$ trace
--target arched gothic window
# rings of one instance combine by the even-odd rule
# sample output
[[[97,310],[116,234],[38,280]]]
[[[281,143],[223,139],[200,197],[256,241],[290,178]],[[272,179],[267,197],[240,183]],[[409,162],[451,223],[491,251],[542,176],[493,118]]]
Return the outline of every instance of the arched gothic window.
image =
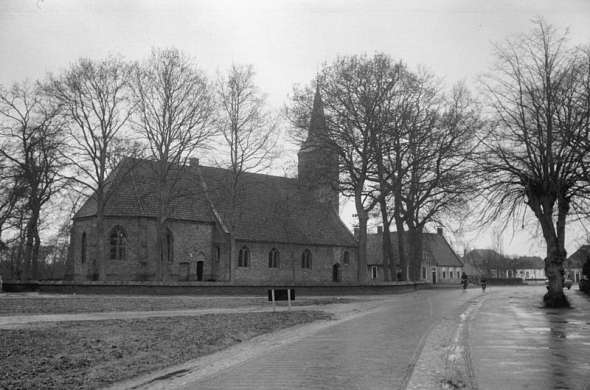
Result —
[[[272,248],[270,252],[269,253],[269,268],[279,268],[280,255],[279,251],[275,248]]]
[[[86,232],[84,232],[82,233],[81,242],[81,263],[85,263],[86,262],[87,254],[87,236]]]
[[[110,260],[126,260],[126,250],[127,238],[125,232],[121,226],[117,225],[111,230],[110,239]]]
[[[238,267],[249,267],[250,263],[250,252],[248,246],[244,246],[240,249],[238,259]]]
[[[309,249],[305,249],[302,254],[301,268],[310,269],[312,268],[312,254],[310,250]]]

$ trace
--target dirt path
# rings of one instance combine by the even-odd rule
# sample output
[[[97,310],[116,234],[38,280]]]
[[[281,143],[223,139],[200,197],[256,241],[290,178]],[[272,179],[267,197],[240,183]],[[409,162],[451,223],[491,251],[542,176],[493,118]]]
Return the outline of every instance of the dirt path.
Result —
[[[381,295],[376,297],[366,297],[366,301],[362,301],[351,303],[344,303],[317,305],[305,305],[289,307],[283,306],[272,307],[271,305],[259,306],[251,306],[227,308],[187,309],[177,310],[137,311],[100,312],[92,313],[58,314],[25,315],[5,316],[0,316],[0,329],[9,329],[22,328],[37,324],[48,322],[75,321],[93,321],[119,319],[135,319],[155,317],[173,317],[192,316],[208,314],[265,312],[295,310],[301,311],[306,310],[322,311],[336,315],[340,313],[346,313],[370,306],[384,299]]]

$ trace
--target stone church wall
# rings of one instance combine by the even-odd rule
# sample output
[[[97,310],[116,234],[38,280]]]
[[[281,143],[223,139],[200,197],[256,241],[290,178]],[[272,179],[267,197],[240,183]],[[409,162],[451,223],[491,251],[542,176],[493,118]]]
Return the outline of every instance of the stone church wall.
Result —
[[[114,280],[143,281],[156,280],[156,269],[157,253],[155,220],[146,218],[120,218],[106,217],[105,222],[105,274],[106,280]],[[173,221],[168,225],[173,237],[173,260],[166,263],[167,280],[197,280],[197,262],[203,261],[202,280],[210,280],[214,278],[213,270],[212,224],[202,224],[177,221]],[[94,218],[75,221],[71,234],[71,249],[74,280],[91,280],[94,272],[93,265],[96,256],[95,227],[95,222]],[[109,237],[112,230],[117,225],[122,227],[126,234],[126,254],[125,259],[119,260],[110,259],[110,246]],[[86,261],[82,262],[82,235],[85,231],[87,238]]]
[[[348,248],[325,246],[309,246],[290,244],[279,244],[237,241],[235,255],[232,261],[233,276],[232,280],[238,282],[253,282],[257,281],[264,282],[329,282],[333,280],[333,266],[338,263],[339,281],[357,281],[356,256],[354,249]],[[250,252],[250,263],[248,267],[238,267],[239,249],[246,245]],[[278,249],[280,253],[279,268],[269,268],[269,253],[274,248]],[[302,268],[302,254],[305,249],[309,249],[311,253],[311,268]],[[343,255],[345,251],[349,251],[349,264],[344,264]]]

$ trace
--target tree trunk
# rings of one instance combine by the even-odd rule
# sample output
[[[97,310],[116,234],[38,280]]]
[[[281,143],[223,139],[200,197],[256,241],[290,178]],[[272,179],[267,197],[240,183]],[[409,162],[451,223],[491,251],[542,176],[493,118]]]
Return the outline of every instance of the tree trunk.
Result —
[[[163,281],[166,279],[165,274],[165,268],[164,249],[165,251],[164,244],[165,234],[163,226],[162,219],[158,218],[156,225],[156,238],[155,242],[156,246],[156,272],[158,281]]]
[[[104,212],[104,196],[103,189],[99,188],[96,193],[97,208],[96,231],[96,245],[95,256],[93,260],[93,269],[92,280],[106,280],[105,269],[105,235]]]
[[[34,234],[35,219],[39,218],[35,216],[35,212],[36,211],[32,210],[32,214],[27,222],[25,229],[24,261],[24,276],[26,280],[36,279],[36,272],[35,265],[33,261]]]
[[[414,227],[416,226],[410,226],[408,231],[409,233],[409,250],[410,276],[410,280],[416,281],[420,279],[420,274],[421,262],[423,255],[422,226]]]
[[[403,281],[407,281],[409,278],[409,268],[408,257],[406,251],[406,246],[404,240],[404,227],[402,218],[396,214],[395,218],[397,234],[398,239],[398,243],[397,247],[400,266],[401,271],[399,280]],[[396,274],[396,279],[398,279],[397,276]]]
[[[545,274],[548,279],[547,292],[543,298],[546,307],[569,307],[569,303],[563,291],[564,283],[564,272],[563,263],[566,257],[566,251],[564,246],[565,238],[565,229],[566,217],[569,210],[569,202],[561,196],[558,200],[558,216],[556,226],[554,225],[553,216],[553,208],[555,199],[551,197],[539,198],[529,194],[528,199],[528,204],[535,214],[541,226],[547,249],[547,256],[545,260]]]
[[[358,253],[358,281],[362,283],[367,282],[367,231],[368,215],[362,204],[362,194],[358,193],[355,196],[355,201],[356,209],[359,221]]]
[[[33,227],[33,240],[32,263],[32,275],[34,280],[39,280],[40,276],[39,267],[39,257],[40,239],[38,227],[38,221]]]
[[[548,245],[547,252],[547,257],[545,260],[545,274],[549,280],[547,288],[547,292],[543,298],[544,302],[547,307],[568,307],[569,304],[563,291],[564,283],[564,272],[563,263],[565,259],[565,248],[558,248],[557,242]]]
[[[546,235],[547,247],[547,257],[545,260],[545,272],[549,282],[547,289],[548,290],[543,299],[546,307],[569,307],[569,303],[563,291],[564,283],[564,269],[563,264],[567,255],[565,248],[565,231],[566,217],[569,211],[569,202],[563,198],[558,198],[558,216],[556,226],[556,235]]]
[[[381,212],[383,224],[382,241],[382,251],[383,265],[384,281],[388,281],[392,280],[392,266],[393,260],[391,240],[390,233],[390,228],[389,218],[387,210],[387,204],[385,198],[381,197],[379,201]]]

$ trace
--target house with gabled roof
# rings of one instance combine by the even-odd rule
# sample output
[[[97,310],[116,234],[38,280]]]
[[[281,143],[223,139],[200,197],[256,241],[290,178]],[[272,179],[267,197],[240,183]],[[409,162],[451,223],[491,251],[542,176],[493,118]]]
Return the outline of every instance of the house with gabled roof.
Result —
[[[91,195],[74,217],[70,243],[71,273],[75,280],[139,280],[257,282],[305,282],[358,281],[357,243],[338,215],[338,158],[335,150],[327,141],[324,115],[320,95],[316,92],[307,138],[298,154],[298,178],[290,178],[246,172],[240,177],[237,189],[232,191],[232,174],[230,170],[200,165],[196,159],[183,166],[172,166],[171,171],[175,178],[172,198],[168,205],[168,213],[165,250],[158,252],[156,244],[156,220],[158,216],[157,185],[154,161],[142,159],[125,159],[110,176],[105,211],[104,264],[97,264],[96,203]],[[159,279],[156,264],[164,258],[165,267]]]
[[[564,263],[564,267],[565,277],[570,280],[578,284],[582,278],[584,265],[587,260],[590,259],[590,245],[583,245],[576,251],[566,259]]]
[[[442,229],[438,228],[437,233],[422,233],[423,255],[420,261],[420,280],[435,283],[459,283],[463,269],[463,263],[445,238]],[[383,281],[383,233],[380,226],[377,234],[368,234],[367,243],[367,260],[369,276],[368,280]],[[401,235],[397,232],[390,232],[391,243],[393,250],[394,261],[398,273],[397,278],[399,281],[401,272],[398,248],[398,244],[400,237],[404,240],[404,247],[406,252],[409,247],[409,233],[404,231]]]

